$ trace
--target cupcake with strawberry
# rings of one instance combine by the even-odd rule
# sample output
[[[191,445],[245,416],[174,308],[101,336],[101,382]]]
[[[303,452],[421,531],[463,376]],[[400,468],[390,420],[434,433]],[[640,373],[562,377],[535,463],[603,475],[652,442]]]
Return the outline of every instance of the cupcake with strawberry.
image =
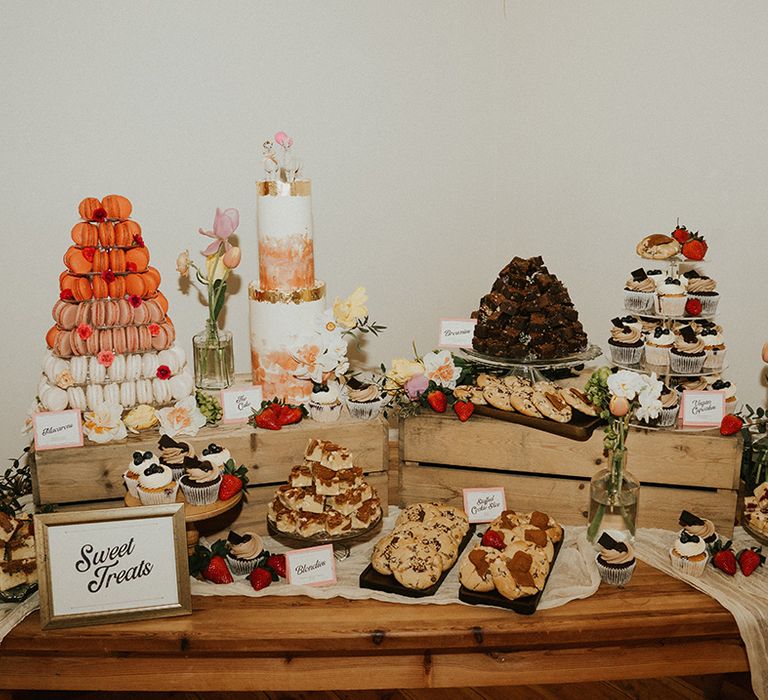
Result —
[[[712,278],[700,275],[696,270],[688,270],[683,276],[687,281],[687,293],[690,299],[697,299],[701,304],[701,314],[706,316],[715,314],[719,301],[720,296],[716,289],[717,284]]]
[[[229,568],[234,576],[248,576],[259,563],[264,554],[263,541],[258,534],[251,532],[238,533],[230,530],[226,543],[227,550],[226,559]]]

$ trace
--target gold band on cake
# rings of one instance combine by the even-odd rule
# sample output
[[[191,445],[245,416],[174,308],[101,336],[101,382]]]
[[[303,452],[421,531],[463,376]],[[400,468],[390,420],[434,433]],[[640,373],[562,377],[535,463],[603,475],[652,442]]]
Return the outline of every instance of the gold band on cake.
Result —
[[[258,196],[299,196],[303,197],[311,195],[311,180],[295,180],[294,182],[288,183],[280,181],[257,181],[257,192]]]
[[[323,299],[325,295],[325,283],[319,280],[314,286],[310,287],[293,290],[263,290],[254,282],[249,283],[249,299],[260,302],[266,302],[274,304],[279,303],[298,303],[317,301]]]

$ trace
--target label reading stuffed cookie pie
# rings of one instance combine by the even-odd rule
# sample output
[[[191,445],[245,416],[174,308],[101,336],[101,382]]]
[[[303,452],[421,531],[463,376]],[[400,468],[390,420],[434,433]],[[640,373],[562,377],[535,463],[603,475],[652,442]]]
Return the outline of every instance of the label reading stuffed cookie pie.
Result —
[[[483,523],[490,522],[499,516],[506,510],[506,502],[505,491],[503,487],[495,487],[491,488],[473,488],[463,489],[464,509],[470,523]]]

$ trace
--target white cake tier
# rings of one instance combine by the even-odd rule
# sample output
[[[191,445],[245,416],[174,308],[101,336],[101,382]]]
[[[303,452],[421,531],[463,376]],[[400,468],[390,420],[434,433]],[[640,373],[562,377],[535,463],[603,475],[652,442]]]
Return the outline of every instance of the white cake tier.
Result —
[[[259,285],[261,290],[291,290],[311,288],[315,285],[314,271],[313,236],[311,196],[311,182],[307,180],[298,180],[292,183],[277,181],[257,181],[257,229],[259,253]]]
[[[250,339],[253,383],[262,387],[264,399],[271,399],[276,397],[289,403],[306,403],[312,391],[312,381],[296,378],[293,373],[300,367],[296,357],[305,357],[319,350],[316,346],[315,322],[325,309],[325,285],[322,281],[310,287],[287,292],[260,289],[253,281],[249,286]]]

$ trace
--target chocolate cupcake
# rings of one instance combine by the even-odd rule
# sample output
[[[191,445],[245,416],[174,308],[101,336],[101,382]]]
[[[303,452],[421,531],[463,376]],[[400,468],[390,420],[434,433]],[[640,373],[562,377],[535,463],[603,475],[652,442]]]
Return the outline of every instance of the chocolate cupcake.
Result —
[[[642,332],[636,327],[632,327],[625,325],[618,317],[612,320],[611,336],[608,341],[611,352],[612,361],[621,365],[634,365],[639,363],[642,355],[643,347]]]
[[[246,532],[241,535],[231,530],[226,542],[227,550],[226,560],[232,574],[236,576],[248,576],[256,566],[264,553],[263,542],[257,533]]]
[[[192,505],[208,505],[217,501],[219,489],[222,480],[220,469],[209,462],[197,460],[197,464],[191,466],[179,480],[179,485],[186,501]]]
[[[616,586],[624,586],[629,582],[636,565],[636,560],[633,547],[630,543],[617,541],[608,534],[604,532],[598,540],[601,550],[596,557],[597,567],[603,582]]]

